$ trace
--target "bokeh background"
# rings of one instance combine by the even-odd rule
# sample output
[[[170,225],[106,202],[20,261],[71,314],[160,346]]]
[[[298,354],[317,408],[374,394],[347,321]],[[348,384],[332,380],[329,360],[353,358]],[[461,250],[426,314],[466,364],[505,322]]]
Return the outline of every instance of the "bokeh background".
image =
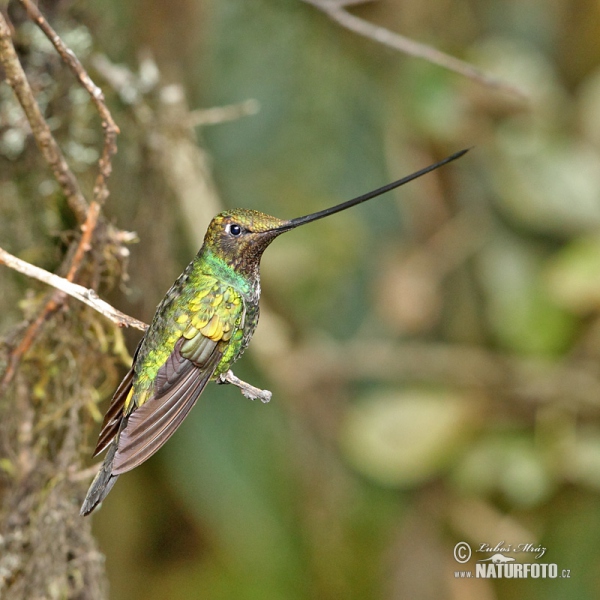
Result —
[[[388,195],[280,238],[267,251],[262,263],[263,317],[250,349],[235,368],[237,376],[274,392],[271,404],[250,403],[232,386],[209,386],[185,423],[161,452],[121,480],[92,520],[115,600],[232,599],[593,599],[600,593],[600,4],[594,0],[381,0],[350,8],[353,14],[464,59],[521,89],[528,99],[468,79],[346,31],[315,8],[298,0],[170,0],[71,2],[42,3],[50,19],[103,88],[121,132],[105,215],[119,227],[136,232],[139,242],[130,246],[129,280],[104,294],[120,310],[149,322],[159,300],[197,250],[210,218],[223,207],[250,207],[283,218],[298,216],[364,193],[465,147],[474,147],[463,159]],[[19,128],[20,115],[5,84],[0,84],[0,195],[2,247],[52,271],[69,216],[35,150]],[[81,180],[92,182],[101,138],[97,118],[83,91],[76,89],[36,30],[20,22],[16,8],[13,15],[39,98]],[[464,566],[454,561],[454,546],[463,540],[471,545],[530,544],[547,548],[543,557],[511,553],[518,561],[552,563],[570,571],[570,579],[466,580],[454,576],[490,553],[477,554]],[[28,280],[4,270],[0,292],[0,324],[5,332],[21,318]],[[93,397],[102,412],[127,362],[109,343],[106,348],[114,367]],[[224,122],[207,109],[240,103],[243,116]],[[90,417],[85,451],[91,449],[99,427]],[[125,332],[130,352],[140,334]]]

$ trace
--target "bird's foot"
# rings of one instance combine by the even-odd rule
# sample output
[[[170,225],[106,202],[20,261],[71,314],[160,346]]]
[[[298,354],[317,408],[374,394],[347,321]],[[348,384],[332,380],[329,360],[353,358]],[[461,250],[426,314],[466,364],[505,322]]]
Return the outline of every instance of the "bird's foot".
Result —
[[[272,397],[272,393],[268,390],[263,390],[253,386],[243,381],[233,374],[233,373],[230,369],[225,373],[218,376],[217,383],[222,384],[230,383],[238,387],[243,395],[247,398],[252,400],[259,399],[264,403],[268,403]]]

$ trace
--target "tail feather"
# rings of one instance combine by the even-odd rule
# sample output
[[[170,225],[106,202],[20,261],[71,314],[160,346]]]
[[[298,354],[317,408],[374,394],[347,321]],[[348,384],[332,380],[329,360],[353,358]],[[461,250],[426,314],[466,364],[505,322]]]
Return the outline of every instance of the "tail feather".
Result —
[[[85,516],[89,514],[101,503],[111,490],[119,475],[112,475],[113,465],[117,449],[118,437],[110,444],[104,461],[98,473],[92,482],[82,505],[80,512],[81,516]]]

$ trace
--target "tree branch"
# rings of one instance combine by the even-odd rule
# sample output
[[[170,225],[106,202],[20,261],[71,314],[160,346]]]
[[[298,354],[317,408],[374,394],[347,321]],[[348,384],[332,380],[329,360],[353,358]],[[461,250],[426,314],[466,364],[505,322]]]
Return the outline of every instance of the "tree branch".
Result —
[[[193,127],[220,124],[238,119],[245,116],[249,116],[259,113],[260,105],[256,99],[249,99],[239,103],[203,109],[198,109],[190,112],[188,125]]]
[[[361,3],[360,0],[303,0],[307,3],[322,11],[331,19],[343,27],[357,34],[414,57],[420,58],[461,75],[488,87],[496,88],[517,97],[521,100],[528,100],[528,95],[518,87],[481,70],[473,65],[440,51],[433,47],[413,40],[404,36],[368,22],[346,11],[344,7]]]
[[[8,81],[25,113],[37,144],[49,165],[81,227],[82,233],[73,252],[69,253],[64,265],[69,283],[74,280],[83,262],[84,257],[91,247],[91,242],[100,217],[101,208],[109,194],[107,182],[112,169],[111,160],[116,151],[116,136],[119,130],[107,106],[101,89],[95,85],[77,58],[48,23],[35,5],[29,0],[20,0],[30,17],[50,40],[66,65],[71,69],[94,103],[101,118],[104,135],[103,149],[99,161],[99,172],[94,186],[92,202],[89,206],[79,186],[47,124],[37,103],[14,48],[9,27],[4,17],[0,12],[0,63],[4,67]],[[12,380],[22,356],[27,352],[46,320],[60,307],[65,297],[63,293],[55,292],[46,303],[40,314],[28,327],[20,342],[11,354],[0,384],[0,391],[5,390]]]
[[[86,304],[121,327],[132,327],[144,331],[149,327],[144,323],[119,311],[106,302],[100,299],[95,291],[74,283],[64,278],[33,265],[14,256],[0,248],[0,262],[13,269],[29,277],[39,280],[72,297]]]
[[[45,19],[37,7],[29,0],[20,0],[28,15],[38,26],[48,38],[55,48],[63,61],[71,70],[92,99],[101,118],[104,132],[104,146],[99,162],[99,173],[93,190],[93,200],[101,207],[109,194],[106,184],[112,170],[111,159],[117,150],[116,137],[120,132],[106,104],[103,92],[92,80],[75,55],[66,45]],[[88,220],[87,227],[95,226],[95,220],[91,220],[87,214]],[[99,215],[99,207],[95,210]]]
[[[247,398],[252,400],[259,399],[264,403],[270,402],[273,394],[268,390],[262,390],[243,381],[236,376],[234,374],[232,370],[228,370],[227,372],[219,376],[216,383],[225,384],[232,384],[239,388],[242,394]]]
[[[78,182],[70,169],[41,112],[19,60],[13,45],[9,25],[0,11],[0,62],[6,74],[7,81],[13,90],[27,117],[36,143],[45,159],[51,168],[58,183],[79,223],[85,222],[87,216],[88,204],[81,191]]]

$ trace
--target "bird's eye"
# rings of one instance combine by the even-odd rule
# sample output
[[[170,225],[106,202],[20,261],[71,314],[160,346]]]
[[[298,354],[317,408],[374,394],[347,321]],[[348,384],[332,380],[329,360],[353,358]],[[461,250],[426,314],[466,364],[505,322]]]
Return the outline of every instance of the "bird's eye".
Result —
[[[235,224],[228,224],[226,227],[226,231],[231,234],[231,235],[236,237],[240,235],[242,233],[242,229],[240,225],[233,223]]]

